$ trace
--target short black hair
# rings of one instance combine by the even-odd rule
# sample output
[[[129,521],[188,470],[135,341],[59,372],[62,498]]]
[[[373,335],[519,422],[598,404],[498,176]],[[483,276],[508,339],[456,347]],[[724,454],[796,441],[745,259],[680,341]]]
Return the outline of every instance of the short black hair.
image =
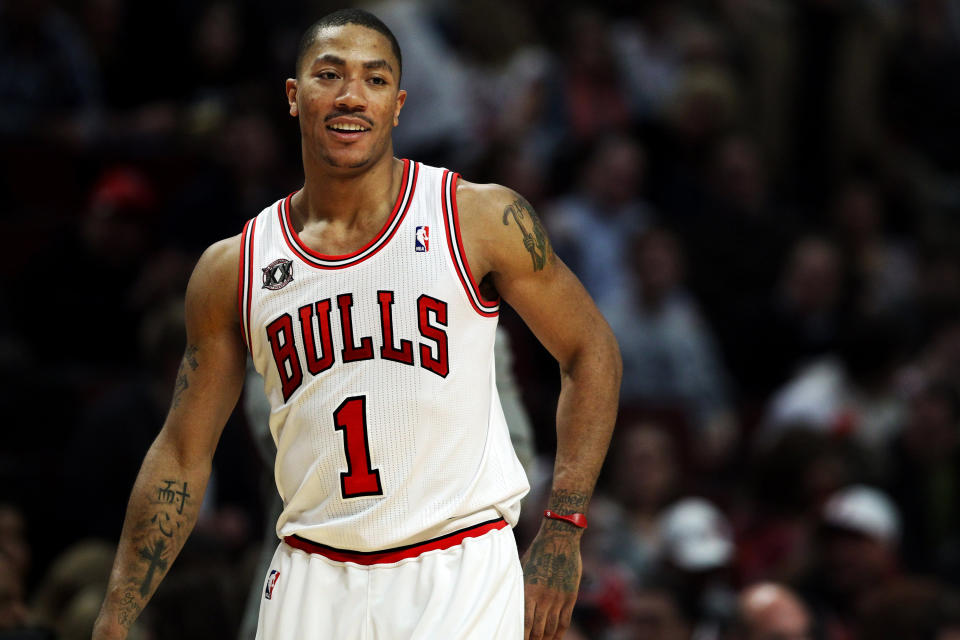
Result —
[[[341,26],[352,24],[363,26],[374,30],[387,37],[398,63],[397,77],[398,83],[402,75],[402,57],[399,43],[389,27],[373,14],[362,9],[348,8],[338,10],[324,16],[310,26],[303,34],[299,43],[295,69],[298,73],[305,56],[315,41],[319,32],[325,28]]]

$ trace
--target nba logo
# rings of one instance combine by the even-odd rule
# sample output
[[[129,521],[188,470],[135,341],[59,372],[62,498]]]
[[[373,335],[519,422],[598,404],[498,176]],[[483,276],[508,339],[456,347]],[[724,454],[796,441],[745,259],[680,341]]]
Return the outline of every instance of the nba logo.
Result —
[[[429,226],[417,226],[415,234],[415,252],[427,252],[429,248]]]
[[[265,599],[272,599],[272,595],[277,581],[279,577],[279,570],[271,570],[270,574],[266,583],[265,592]]]

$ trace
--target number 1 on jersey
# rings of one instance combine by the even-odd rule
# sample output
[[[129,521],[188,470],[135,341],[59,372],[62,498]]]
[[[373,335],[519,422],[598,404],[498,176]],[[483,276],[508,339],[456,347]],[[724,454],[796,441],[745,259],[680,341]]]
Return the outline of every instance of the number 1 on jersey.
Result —
[[[383,494],[380,478],[379,470],[372,468],[368,443],[365,396],[352,396],[343,401],[333,414],[335,429],[342,432],[348,469],[340,474],[341,493],[343,498],[379,495]]]

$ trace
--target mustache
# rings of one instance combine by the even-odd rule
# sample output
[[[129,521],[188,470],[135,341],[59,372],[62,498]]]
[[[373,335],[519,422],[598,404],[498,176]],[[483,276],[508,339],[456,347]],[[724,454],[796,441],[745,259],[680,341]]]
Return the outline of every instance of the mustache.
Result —
[[[362,120],[373,127],[374,123],[370,118],[364,115],[347,111],[338,110],[327,115],[324,119],[325,123],[335,118],[342,117],[348,117]]]

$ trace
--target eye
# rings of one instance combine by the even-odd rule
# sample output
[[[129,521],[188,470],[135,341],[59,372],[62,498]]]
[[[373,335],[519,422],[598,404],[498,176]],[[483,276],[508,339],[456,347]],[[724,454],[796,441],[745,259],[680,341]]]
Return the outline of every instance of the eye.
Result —
[[[383,78],[379,76],[375,76],[370,79],[370,82],[376,85],[386,85],[387,81]]]
[[[337,78],[336,72],[327,70],[329,71],[322,71],[317,74],[318,78],[326,80],[333,80]]]

